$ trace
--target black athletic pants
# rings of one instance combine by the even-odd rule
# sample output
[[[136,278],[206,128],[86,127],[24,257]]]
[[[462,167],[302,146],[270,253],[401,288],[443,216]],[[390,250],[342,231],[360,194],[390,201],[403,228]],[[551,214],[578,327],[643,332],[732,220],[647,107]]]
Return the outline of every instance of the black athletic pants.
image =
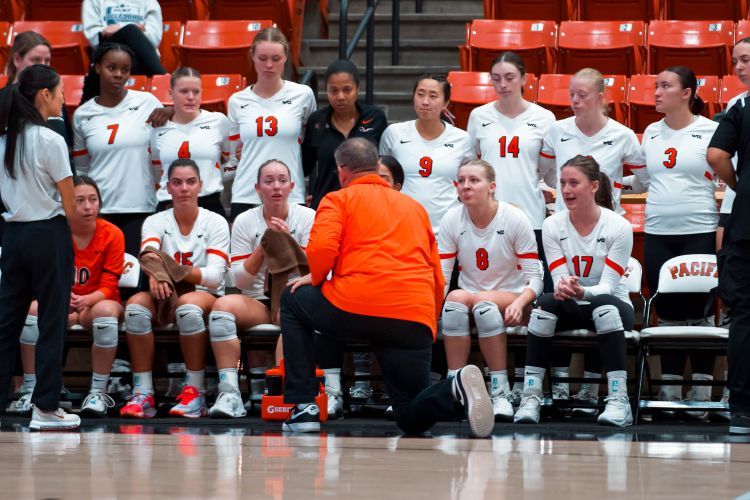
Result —
[[[353,314],[337,308],[324,297],[319,287],[303,286],[292,293],[288,287],[281,297],[281,321],[286,373],[285,377],[284,398],[286,403],[312,403],[318,392],[318,381],[315,375],[315,352],[314,347],[315,331],[342,341],[348,340],[363,341],[371,343],[381,367],[386,389],[392,401],[396,423],[406,433],[412,434],[425,432],[437,422],[455,420],[463,415],[463,410],[456,404],[452,391],[452,379],[444,380],[430,386],[430,371],[433,340],[431,331],[426,325],[409,321]]]
[[[705,233],[685,235],[657,235],[646,233],[644,237],[644,262],[647,282],[651,295],[657,290],[660,267],[669,259],[686,254],[716,254],[716,232]],[[708,294],[689,294],[671,294],[658,297],[654,303],[658,317],[665,320],[679,320],[702,319],[708,298]],[[661,353],[662,373],[683,376],[686,359],[690,356],[693,373],[712,374],[716,356],[704,351],[677,350]]]
[[[157,50],[138,26],[131,24],[123,27],[114,34],[106,38],[100,38],[100,43],[112,42],[126,45],[132,49],[136,56],[131,73],[136,75],[143,74],[150,77],[156,74],[166,74],[167,72],[162,65]]]
[[[0,293],[0,413],[5,411],[21,333],[32,300],[37,299],[39,307],[39,337],[36,347],[35,364],[37,381],[31,402],[40,409],[47,411],[58,409],[62,382],[62,364],[74,267],[74,255],[71,233],[66,220],[62,215],[48,220],[32,222],[11,222],[6,224],[2,242]]]

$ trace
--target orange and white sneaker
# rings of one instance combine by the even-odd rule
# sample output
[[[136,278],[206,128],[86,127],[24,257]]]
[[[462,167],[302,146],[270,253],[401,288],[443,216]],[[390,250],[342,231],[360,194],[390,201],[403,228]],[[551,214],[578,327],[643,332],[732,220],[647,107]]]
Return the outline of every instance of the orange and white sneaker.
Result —
[[[121,408],[120,413],[120,417],[137,418],[153,418],[157,413],[154,396],[150,394],[133,393],[126,405]]]
[[[170,411],[170,416],[193,418],[198,418],[208,416],[208,411],[205,396],[198,391],[196,387],[192,386],[184,386],[181,392],[177,397],[178,404],[173,407]]]

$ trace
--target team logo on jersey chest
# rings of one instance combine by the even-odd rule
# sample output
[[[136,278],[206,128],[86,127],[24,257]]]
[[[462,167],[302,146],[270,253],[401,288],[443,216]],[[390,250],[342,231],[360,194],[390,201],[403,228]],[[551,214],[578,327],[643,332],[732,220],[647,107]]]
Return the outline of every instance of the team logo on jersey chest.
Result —
[[[454,144],[452,143],[444,143],[444,145],[445,147],[454,148]]]
[[[702,135],[698,134],[691,134],[691,135],[693,138],[702,139]]]
[[[533,123],[527,122],[527,126],[533,128],[537,128],[537,124]]]
[[[503,230],[497,230],[496,233],[498,235],[504,235],[505,233],[505,231]]]
[[[205,126],[200,126],[200,129],[203,130],[210,130],[211,128],[211,126],[209,125],[203,125]]]
[[[610,141],[603,141],[603,145],[613,146],[611,145],[613,145],[613,141],[609,140]]]
[[[599,238],[596,239],[597,243],[603,243],[605,242],[605,238],[603,237]]]
[[[287,100],[282,100],[281,103],[284,104],[288,105],[292,104],[292,99],[285,99]]]
[[[138,111],[140,107],[141,106],[134,106],[136,107],[132,107],[128,108],[128,110],[133,111]]]

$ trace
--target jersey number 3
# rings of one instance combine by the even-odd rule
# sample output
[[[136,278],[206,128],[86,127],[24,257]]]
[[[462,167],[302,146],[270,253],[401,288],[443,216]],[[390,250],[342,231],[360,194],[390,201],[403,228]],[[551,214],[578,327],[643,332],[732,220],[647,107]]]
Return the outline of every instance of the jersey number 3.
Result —
[[[665,156],[666,154],[668,159],[663,162],[664,167],[670,169],[676,166],[677,150],[674,148],[669,148],[664,151]]]
[[[256,119],[257,131],[257,137],[270,136],[275,136],[278,132],[278,121],[276,117],[272,116],[264,117],[260,116]],[[264,128],[264,121],[266,125]]]
[[[593,256],[575,256],[572,260],[574,267],[574,272],[577,276],[582,277],[588,277],[590,273],[593,262]],[[585,264],[582,271],[581,269],[581,263]]]

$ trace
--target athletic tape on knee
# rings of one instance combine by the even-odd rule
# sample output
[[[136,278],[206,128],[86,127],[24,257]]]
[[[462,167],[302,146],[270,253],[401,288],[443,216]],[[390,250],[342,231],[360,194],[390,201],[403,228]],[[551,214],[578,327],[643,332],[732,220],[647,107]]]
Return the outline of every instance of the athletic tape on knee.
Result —
[[[137,335],[144,335],[150,333],[152,330],[152,312],[147,308],[137,304],[130,304],[126,306],[125,313],[125,320],[126,330],[128,334]]]
[[[38,322],[38,317],[31,315],[27,315],[22,331],[20,338],[20,343],[31,346],[35,346],[38,340],[39,335]]]
[[[93,329],[93,344],[98,347],[103,348],[115,348],[118,344],[118,320],[114,317],[100,317],[94,319],[92,327]]]
[[[557,316],[541,309],[534,309],[532,312],[527,332],[539,337],[550,337],[554,336],[556,325],[558,319]]]
[[[193,304],[184,304],[177,307],[175,312],[176,316],[176,321],[181,335],[186,336],[195,335],[204,332],[206,328],[205,322],[203,316],[203,310],[199,307]]]
[[[472,312],[474,317],[478,335],[479,338],[487,338],[505,333],[505,327],[502,315],[498,307],[495,303],[487,301],[482,301],[474,305]]]
[[[231,313],[220,311],[216,311],[209,314],[209,330],[210,340],[213,342],[220,342],[232,340],[238,338],[237,334],[236,317]]]
[[[442,315],[442,334],[445,336],[469,336],[469,310],[466,305],[459,303],[450,301],[446,301],[443,308]]]
[[[606,334],[624,330],[622,320],[618,309],[613,305],[601,305],[592,311],[593,320],[597,334]]]

